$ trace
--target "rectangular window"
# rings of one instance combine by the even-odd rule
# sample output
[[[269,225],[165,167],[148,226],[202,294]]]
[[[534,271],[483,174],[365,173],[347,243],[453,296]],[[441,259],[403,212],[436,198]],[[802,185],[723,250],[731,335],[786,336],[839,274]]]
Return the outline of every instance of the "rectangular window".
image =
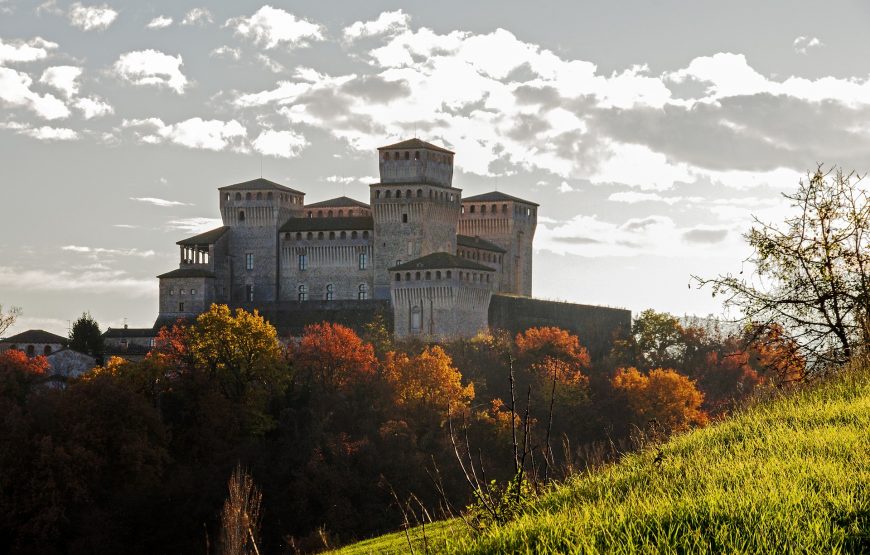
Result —
[[[184,312],[184,303],[182,302],[180,302],[178,306],[179,307],[178,310],[180,312]]]
[[[403,213],[402,218],[402,222],[404,223],[408,223],[408,215],[407,213]]]
[[[305,254],[300,254],[302,255],[298,255],[298,270],[303,271],[307,270],[307,255]]]
[[[254,257],[253,253],[246,253],[245,257],[246,265],[245,263],[246,270],[253,270],[254,264]]]
[[[367,254],[365,253],[360,253],[359,256],[359,270],[363,270],[367,269]]]
[[[249,302],[253,302],[254,298],[254,289],[253,285],[246,285],[246,300]]]

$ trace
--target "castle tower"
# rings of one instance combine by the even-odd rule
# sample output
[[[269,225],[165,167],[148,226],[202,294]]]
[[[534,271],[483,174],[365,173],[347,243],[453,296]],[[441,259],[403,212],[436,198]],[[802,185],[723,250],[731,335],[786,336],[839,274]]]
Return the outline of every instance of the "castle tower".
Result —
[[[216,271],[217,288],[226,287],[227,300],[231,303],[255,303],[276,301],[279,297],[279,257],[278,228],[290,218],[303,216],[304,193],[262,178],[219,188],[220,208],[224,226],[230,227],[231,232],[227,260],[223,262],[222,271]]]
[[[374,298],[379,299],[390,299],[390,282],[388,269],[432,253],[440,252],[456,254],[456,228],[460,212],[461,190],[452,186],[453,152],[418,139],[413,139],[379,148],[379,166],[381,182],[370,186],[370,201],[374,225]]]
[[[491,192],[463,199],[458,228],[458,233],[474,238],[479,238],[494,243],[506,251],[501,259],[498,280],[498,292],[527,296],[532,296],[532,247],[537,221],[538,204],[499,192]]]

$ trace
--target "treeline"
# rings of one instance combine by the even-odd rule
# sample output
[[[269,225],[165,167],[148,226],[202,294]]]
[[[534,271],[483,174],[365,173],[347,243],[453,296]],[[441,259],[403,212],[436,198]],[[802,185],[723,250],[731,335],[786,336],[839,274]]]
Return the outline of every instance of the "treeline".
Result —
[[[726,414],[757,388],[778,386],[800,378],[805,367],[794,343],[775,327],[727,333],[704,323],[683,324],[671,315],[646,311],[636,319],[630,336],[617,340],[608,356],[591,361],[581,338],[559,328],[533,328],[514,337],[499,332],[445,345],[395,344],[381,322],[372,322],[361,334],[329,322],[308,327],[301,338],[280,342],[275,329],[258,315],[217,305],[192,323],[163,329],[151,354],[141,362],[114,360],[62,388],[48,385],[45,360],[10,350],[0,355],[0,550],[7,553],[217,553],[227,478],[239,464],[262,490],[260,549],[262,553],[313,551],[393,529],[402,523],[409,498],[435,517],[464,508],[473,499],[456,453],[471,459],[487,480],[506,481],[515,476],[517,443],[530,458],[521,465],[531,485],[604,460],[631,446],[632,437],[683,430]]]

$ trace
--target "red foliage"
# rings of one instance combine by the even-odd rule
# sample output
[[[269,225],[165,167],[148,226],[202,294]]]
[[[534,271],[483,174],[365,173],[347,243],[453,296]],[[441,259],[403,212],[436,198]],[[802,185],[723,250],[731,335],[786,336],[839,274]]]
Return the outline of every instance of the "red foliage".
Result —
[[[558,382],[567,385],[585,385],[589,379],[582,372],[590,366],[590,358],[586,348],[580,345],[578,337],[563,329],[556,327],[531,328],[517,335],[515,341],[519,355],[525,360],[529,368],[535,370],[545,378],[550,378],[555,375]]]
[[[41,375],[46,374],[49,368],[48,360],[43,356],[29,357],[22,351],[15,349],[8,349],[0,354],[0,370],[6,371],[13,370],[19,370],[30,374]]]
[[[376,374],[377,362],[372,345],[363,342],[353,330],[340,324],[325,322],[306,326],[301,340],[289,350],[294,365],[305,373],[312,382],[326,388],[345,389],[360,381],[367,381]]]

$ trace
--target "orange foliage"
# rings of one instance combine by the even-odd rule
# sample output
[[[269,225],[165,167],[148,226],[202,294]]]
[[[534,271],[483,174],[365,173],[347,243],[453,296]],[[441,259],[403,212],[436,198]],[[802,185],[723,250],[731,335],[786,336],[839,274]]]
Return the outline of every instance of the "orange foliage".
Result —
[[[165,326],[160,329],[154,341],[154,346],[147,356],[160,363],[164,363],[177,368],[185,367],[190,359],[189,345],[190,341],[190,337],[189,328],[181,322],[177,322],[170,327]]]
[[[760,365],[762,373],[769,376],[774,382],[779,384],[799,381],[804,378],[806,371],[806,358],[800,354],[799,348],[796,342],[786,334],[782,327],[774,324],[770,326],[757,338],[750,344],[750,348],[756,353],[756,361]]]
[[[17,369],[31,374],[40,375],[46,374],[49,368],[48,360],[43,356],[29,357],[22,351],[15,349],[8,349],[0,354],[0,368],[7,369]]]
[[[671,430],[681,430],[693,425],[705,425],[708,417],[701,409],[704,397],[693,381],[671,369],[654,369],[646,376],[633,367],[619,369],[611,381],[612,388],[624,395],[639,424],[644,425],[653,420]]]
[[[395,405],[405,408],[429,407],[445,415],[448,407],[454,412],[466,409],[469,403],[475,397],[473,384],[463,387],[461,383],[461,373],[453,365],[451,358],[439,345],[425,348],[418,356],[410,357],[404,353],[388,352],[384,366],[384,377],[393,389]]]
[[[549,378],[555,376],[557,381],[565,385],[585,385],[589,379],[582,372],[590,366],[590,358],[586,348],[580,345],[578,337],[558,327],[541,327],[531,328],[517,335],[515,341],[519,355],[526,360],[530,368],[538,372],[542,377]]]
[[[291,348],[291,357],[295,366],[308,373],[313,381],[324,387],[343,389],[359,381],[366,381],[376,374],[377,360],[372,345],[364,342],[353,330],[340,324],[324,322],[307,326],[299,343]]]

